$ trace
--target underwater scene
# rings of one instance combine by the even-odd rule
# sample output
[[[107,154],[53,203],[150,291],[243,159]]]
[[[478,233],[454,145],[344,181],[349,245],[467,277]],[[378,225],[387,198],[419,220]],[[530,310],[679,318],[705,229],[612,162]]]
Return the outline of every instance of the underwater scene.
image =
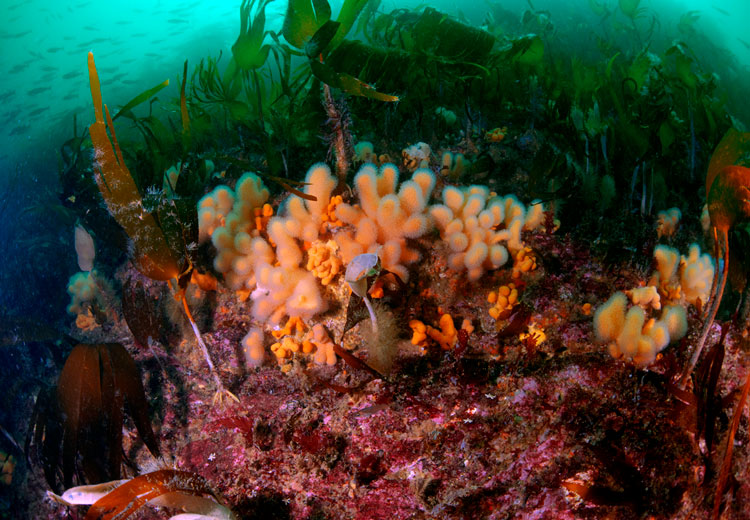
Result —
[[[0,134],[0,519],[310,519],[750,519],[750,45],[748,0],[479,0],[475,2],[358,0],[96,1],[6,0],[0,10]]]

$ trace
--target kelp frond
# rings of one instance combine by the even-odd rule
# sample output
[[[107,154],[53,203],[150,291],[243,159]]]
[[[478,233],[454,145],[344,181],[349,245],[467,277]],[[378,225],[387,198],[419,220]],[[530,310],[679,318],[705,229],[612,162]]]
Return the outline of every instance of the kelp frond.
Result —
[[[192,271],[192,265],[186,253],[186,233],[178,215],[180,207],[173,205],[174,212],[168,211],[161,212],[161,227],[154,215],[146,210],[136,184],[125,163],[116,137],[113,124],[107,106],[103,105],[100,84],[92,52],[88,56],[88,67],[91,90],[95,113],[95,121],[89,128],[95,153],[94,167],[97,183],[110,213],[125,230],[135,245],[133,261],[139,271],[153,280],[170,282],[182,304],[198,344],[206,360],[217,386],[217,391],[214,401],[222,399],[225,395],[237,401],[236,397],[225,389],[216,371],[207,349],[185,299],[185,290]]]
[[[135,245],[134,263],[142,273],[152,279],[166,281],[179,277],[181,270],[178,259],[170,249],[161,229],[152,214],[145,210],[142,199],[135,182],[124,161],[107,106],[102,104],[100,84],[94,61],[93,53],[89,52],[88,57],[89,78],[96,120],[88,127],[94,149],[94,167],[96,181],[110,213],[124,229]],[[111,142],[107,130],[111,135]]]
[[[187,518],[213,520],[236,520],[236,516],[221,501],[204,478],[194,473],[169,469],[162,469],[127,480],[119,480],[91,486],[80,486],[66,490],[61,496],[50,494],[52,499],[65,505],[92,505],[84,520],[126,520],[145,505],[178,509],[188,514],[177,516]]]
[[[29,436],[42,464],[48,484],[54,489],[58,489],[58,477],[61,473],[64,487],[72,486],[74,474],[81,474],[85,481],[97,482],[119,478],[122,456],[123,408],[126,404],[140,437],[155,457],[159,457],[159,448],[149,420],[148,406],[138,370],[133,360],[123,346],[117,343],[106,344],[79,344],[71,351],[59,377],[56,389],[43,390],[38,396]]]
[[[251,22],[250,15],[256,0],[243,0],[240,7],[240,18],[241,24],[240,33],[236,41],[232,46],[233,57],[240,70],[246,71],[258,69],[264,65],[268,56],[271,46],[263,43],[264,39],[271,31],[265,31],[265,9],[270,0],[262,0],[257,7],[255,15]]]

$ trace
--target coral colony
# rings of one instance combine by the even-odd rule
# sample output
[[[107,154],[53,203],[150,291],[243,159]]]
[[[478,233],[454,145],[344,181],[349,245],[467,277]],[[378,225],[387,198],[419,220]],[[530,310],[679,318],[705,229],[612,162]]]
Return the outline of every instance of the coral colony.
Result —
[[[723,103],[700,101],[717,87],[710,74],[699,73],[692,51],[679,43],[618,51],[612,42],[600,63],[556,59],[548,40],[557,34],[546,11],[526,10],[523,35],[513,36],[489,13],[482,29],[428,7],[382,13],[375,2],[344,1],[335,23],[327,2],[290,2],[279,34],[265,30],[267,0],[242,1],[241,30],[227,63],[207,58],[189,76],[187,63],[167,124],[137,111],[169,82],[148,89],[112,116],[103,99],[97,64],[89,52],[88,69],[94,111],[84,155],[69,182],[89,203],[69,202],[78,217],[73,237],[79,271],[69,276],[66,331],[45,371],[35,403],[28,405],[27,465],[12,449],[0,451],[1,482],[33,518],[163,518],[244,519],[750,518],[747,401],[750,385],[747,272],[750,265],[750,135],[735,129]],[[620,1],[616,14],[629,41],[642,41],[638,1]],[[411,75],[424,59],[439,76]],[[123,137],[126,118],[139,133]],[[364,40],[347,39],[350,29]]]

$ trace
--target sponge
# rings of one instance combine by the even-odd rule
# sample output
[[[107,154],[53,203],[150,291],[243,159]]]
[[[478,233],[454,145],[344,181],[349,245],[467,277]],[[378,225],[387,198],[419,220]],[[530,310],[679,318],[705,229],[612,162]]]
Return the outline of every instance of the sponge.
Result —
[[[95,278],[96,274],[95,271],[82,271],[71,276],[68,283],[67,290],[71,297],[71,302],[67,308],[68,313],[73,314],[77,314],[85,312],[86,305],[96,303],[100,295]]]
[[[623,292],[616,292],[608,301],[597,309],[594,315],[594,328],[597,339],[602,342],[611,342],[616,340],[624,326],[625,316],[625,312],[627,304],[627,298]]]
[[[714,268],[713,259],[707,254],[701,254],[700,247],[696,244],[691,244],[687,258],[683,255],[680,262],[680,283],[686,301],[694,305],[698,305],[698,300],[704,305],[708,300],[714,272]]]
[[[639,366],[649,365],[655,360],[656,354],[662,350],[671,342],[683,338],[687,331],[687,321],[685,309],[680,306],[665,306],[659,319],[649,318],[645,310],[636,304],[626,311],[628,300],[624,292],[617,292],[604,304],[597,309],[594,316],[594,328],[597,339],[601,342],[607,343],[610,354],[617,359],[622,358]]]
[[[533,205],[529,210],[513,195],[502,197],[494,196],[486,186],[474,185],[465,187],[446,186],[442,194],[443,203],[431,206],[429,210],[443,240],[447,243],[450,250],[448,265],[455,271],[466,271],[469,281],[476,281],[487,271],[499,268],[525,248],[521,235],[521,231],[530,231],[539,227],[543,221],[544,209],[541,203]]]
[[[264,360],[265,354],[265,350],[263,344],[263,332],[260,328],[252,327],[241,341],[241,344],[247,368],[261,366]]]
[[[426,205],[436,181],[434,174],[428,169],[417,169],[410,180],[403,182],[397,192],[399,172],[394,164],[385,164],[379,169],[372,164],[364,164],[353,179],[359,198],[359,205],[339,204],[335,211],[337,219],[352,226],[353,230],[341,230],[333,237],[339,246],[343,262],[347,264],[359,255],[367,253],[379,253],[383,268],[395,273],[406,282],[409,274],[406,266],[420,259],[419,251],[410,247],[409,240],[422,236],[429,230],[431,222]]]
[[[326,310],[327,305],[321,294],[318,284],[314,275],[307,270],[297,267],[272,266],[266,263],[258,263],[255,269],[257,288],[250,294],[254,303],[252,313],[254,318],[260,321],[268,321],[272,324],[279,324],[284,316],[297,317],[308,319],[317,314]]]

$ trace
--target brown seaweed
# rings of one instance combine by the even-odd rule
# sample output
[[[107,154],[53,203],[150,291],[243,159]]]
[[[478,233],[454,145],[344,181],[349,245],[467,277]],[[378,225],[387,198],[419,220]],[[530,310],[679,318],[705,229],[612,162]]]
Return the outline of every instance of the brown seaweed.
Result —
[[[713,518],[718,519],[719,517],[723,493],[731,470],[731,464],[734,445],[734,439],[739,426],[750,389],[750,372],[748,372],[743,386],[741,395],[734,413],[727,437],[725,452],[718,478],[714,499]]]
[[[719,342],[710,349],[696,373],[694,394],[695,392],[697,400],[697,421],[698,435],[703,434],[706,445],[706,449],[710,454],[712,446],[716,419],[721,409],[721,396],[716,393],[718,381],[720,375],[725,353],[724,343],[728,329],[728,324],[724,324]]]
[[[122,454],[123,405],[127,406],[140,437],[154,456],[159,456],[159,448],[149,420],[148,406],[138,370],[132,358],[121,344],[111,343],[93,345],[79,344],[71,352],[60,375],[56,389],[48,389],[40,392],[32,419],[30,434],[48,483],[54,490],[58,490],[58,476],[62,474],[62,482],[66,488],[72,486],[74,474],[79,474],[79,481],[98,482],[119,478]]]
[[[157,309],[152,298],[150,298],[144,288],[142,282],[128,279],[123,288],[122,307],[123,315],[130,330],[134,337],[136,345],[142,348],[148,347],[149,343],[149,338],[157,342],[160,338],[162,326],[157,313]]]
[[[88,56],[88,64],[91,90],[96,120],[88,127],[95,153],[94,171],[97,184],[111,214],[124,229],[133,241],[135,248],[134,263],[142,273],[152,279],[166,281],[179,277],[183,270],[180,265],[182,259],[170,247],[154,216],[144,208],[142,198],[137,186],[124,161],[107,106],[103,105],[99,80],[92,52]]]
[[[88,511],[85,520],[125,520],[150,501],[167,507],[178,508],[199,513],[220,512],[229,514],[206,480],[196,473],[167,469],[163,469],[136,477],[123,484],[95,502]],[[203,497],[206,495],[213,498],[216,502]]]

